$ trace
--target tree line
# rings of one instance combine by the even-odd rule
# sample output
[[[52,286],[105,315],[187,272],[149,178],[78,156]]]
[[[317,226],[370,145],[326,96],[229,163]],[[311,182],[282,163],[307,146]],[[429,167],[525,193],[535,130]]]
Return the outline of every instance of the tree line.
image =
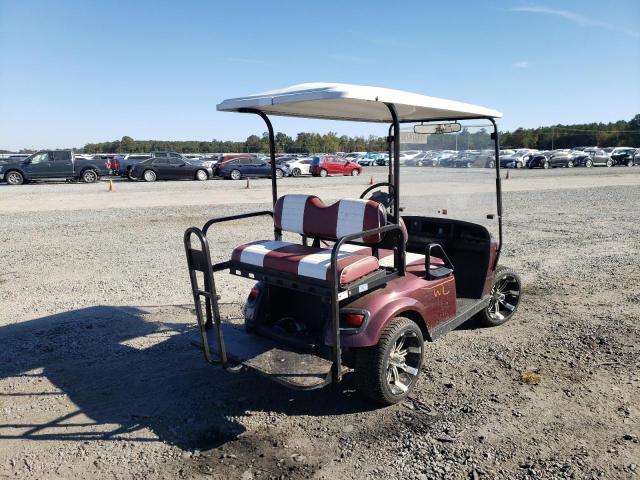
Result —
[[[503,148],[536,148],[542,150],[583,146],[623,146],[640,147],[640,114],[636,114],[631,120],[606,123],[596,123],[565,125],[560,124],[551,126],[526,129],[520,128],[510,132],[501,132],[500,143]],[[224,140],[198,141],[135,140],[127,135],[119,140],[87,144],[75,151],[85,153],[132,153],[168,150],[184,153],[237,152],[268,153],[269,149],[268,133],[264,132],[261,136],[251,135],[244,141],[228,141]],[[306,132],[298,133],[294,138],[279,131],[275,136],[276,151],[288,153],[308,153],[370,151],[383,151],[387,149],[386,137],[374,136],[338,136],[334,131],[323,134]],[[411,145],[403,144],[401,148],[440,149],[480,149],[493,147],[487,129],[471,130],[464,128],[458,134],[436,135],[429,136],[427,145]]]

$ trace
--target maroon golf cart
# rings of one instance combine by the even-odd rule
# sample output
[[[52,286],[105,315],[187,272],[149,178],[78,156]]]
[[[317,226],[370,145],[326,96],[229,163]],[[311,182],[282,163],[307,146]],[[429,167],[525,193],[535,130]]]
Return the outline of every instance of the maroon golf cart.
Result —
[[[206,360],[234,373],[247,367],[294,389],[315,389],[340,380],[346,372],[353,372],[358,391],[378,403],[393,404],[405,398],[416,384],[422,365],[425,341],[433,341],[471,319],[489,327],[505,323],[517,311],[522,287],[517,273],[498,265],[502,243],[502,212],[499,162],[491,169],[428,169],[423,175],[433,175],[433,185],[424,185],[425,197],[410,196],[408,204],[416,213],[404,214],[405,205],[401,205],[401,169],[399,164],[401,135],[410,127],[412,138],[460,133],[462,121],[485,121],[489,127],[479,133],[499,153],[498,133],[495,121],[502,114],[483,107],[388,89],[353,85],[313,83],[221,102],[217,110],[258,114],[268,126],[272,165],[275,170],[275,144],[270,115],[382,123],[388,124],[389,169],[387,181],[369,186],[356,198],[327,203],[316,195],[278,195],[275,171],[271,177],[273,209],[211,219],[201,228],[187,228],[184,240],[201,344]],[[224,235],[225,224],[255,217],[267,217],[273,221],[273,239],[248,238],[229,253],[226,261],[212,263],[208,235]],[[245,305],[243,325],[221,319],[219,307],[220,280],[213,275],[222,271],[254,281]],[[475,174],[485,182],[481,185],[458,176],[464,170]],[[452,203],[443,202],[444,193],[452,193]],[[478,222],[466,217],[473,210]],[[491,206],[479,207],[488,197]],[[283,234],[297,241],[283,241]]]

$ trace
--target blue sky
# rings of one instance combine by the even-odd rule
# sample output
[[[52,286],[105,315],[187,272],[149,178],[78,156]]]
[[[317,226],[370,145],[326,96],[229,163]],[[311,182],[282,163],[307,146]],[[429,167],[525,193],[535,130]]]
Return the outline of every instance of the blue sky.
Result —
[[[36,148],[81,146],[88,142],[111,140],[127,135],[140,139],[242,139],[265,130],[260,120],[245,115],[215,112],[215,105],[222,99],[310,81],[343,82],[390,87],[484,105],[504,112],[501,129],[567,123],[628,119],[640,111],[640,4],[639,0],[579,1],[466,1],[450,2],[302,1],[59,1],[0,0],[0,148]],[[384,126],[274,118],[275,129],[294,135],[301,131],[336,131],[340,134],[384,134]]]

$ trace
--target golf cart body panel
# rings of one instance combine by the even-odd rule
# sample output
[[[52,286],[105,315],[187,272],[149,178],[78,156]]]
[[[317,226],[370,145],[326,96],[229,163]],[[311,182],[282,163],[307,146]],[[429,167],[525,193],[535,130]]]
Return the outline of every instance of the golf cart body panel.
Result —
[[[497,119],[502,114],[492,109],[395,90],[354,85],[313,83],[222,101],[217,110],[257,114],[265,121],[270,139],[273,209],[211,219],[200,229],[193,226],[185,231],[184,240],[203,354],[209,363],[220,363],[227,372],[238,372],[245,366],[293,388],[312,389],[340,380],[353,364],[342,352],[364,352],[377,345],[393,321],[402,325],[401,339],[410,345],[403,350],[401,342],[393,356],[394,380],[387,380],[398,395],[381,400],[392,404],[408,392],[419,372],[424,339],[433,340],[496,303],[494,276],[502,242],[502,212]],[[498,238],[494,239],[483,225],[446,218],[400,214],[400,127],[402,123],[485,119],[491,123],[495,157],[495,183]],[[370,186],[356,199],[343,199],[328,205],[314,195],[286,195],[278,198],[274,131],[268,115],[389,123],[389,181]],[[274,239],[250,240],[229,252],[228,260],[212,265],[208,232],[224,228],[223,223],[268,216],[273,218]],[[214,273],[223,271],[256,281],[244,308],[245,326],[222,322]],[[459,132],[460,124],[421,125],[423,132],[434,126],[434,133]],[[282,241],[283,231],[301,235],[300,243]],[[417,361],[417,368],[400,363],[402,357]],[[408,372],[415,376],[410,386],[402,383]],[[446,215],[447,208],[437,211]]]

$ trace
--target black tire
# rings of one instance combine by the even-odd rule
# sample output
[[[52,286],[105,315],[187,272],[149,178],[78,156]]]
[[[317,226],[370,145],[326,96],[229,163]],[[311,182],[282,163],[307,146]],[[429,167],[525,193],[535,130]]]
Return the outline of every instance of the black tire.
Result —
[[[323,169],[321,169],[320,172],[320,177],[327,177],[328,175],[328,174],[327,170]]]
[[[148,169],[149,170],[145,170],[142,174],[142,179],[146,182],[155,182],[157,178],[157,175],[155,171]]]
[[[569,160],[567,163],[567,168],[573,168],[574,166],[574,165],[573,161]]]
[[[233,180],[240,180],[242,176],[240,171],[236,169],[235,169],[230,172],[230,178]]]
[[[516,162],[516,169],[520,169],[524,167],[523,166],[522,162]]]
[[[495,168],[495,162],[492,160],[488,162],[488,168]]]
[[[127,175],[128,180],[132,181],[136,181],[137,180],[132,174],[132,170],[134,170],[130,167],[128,167],[126,177]]]
[[[19,172],[15,170],[10,170],[12,171],[8,171],[5,175],[5,180],[8,185],[22,185],[24,182],[24,176]]]
[[[550,167],[550,165],[548,161],[545,161],[543,165],[544,170],[545,169],[549,169]]]
[[[613,163],[611,159],[608,159],[606,163],[606,167],[612,167],[613,165]]]
[[[626,166],[628,167],[632,167],[634,166],[634,162],[633,159],[628,159],[626,162]]]
[[[355,361],[355,382],[360,393],[374,402],[386,405],[390,405],[400,402],[408,396],[417,382],[422,364],[424,353],[424,339],[420,328],[413,320],[403,317],[396,317],[389,321],[382,333],[377,345],[356,350]],[[391,354],[402,338],[410,342],[403,358],[404,367],[390,363]],[[411,369],[408,373],[404,368]],[[406,365],[409,360],[411,365]]]
[[[591,159],[587,159],[585,162],[585,167],[589,168],[593,167],[593,161]]]
[[[351,176],[358,176],[359,174],[359,170],[354,168],[351,172]]]
[[[276,178],[279,179],[284,177],[284,173],[283,170],[279,169],[276,169]]]
[[[81,175],[81,178],[84,183],[95,183],[98,179],[99,177],[97,171],[96,171],[92,169],[88,169],[84,171],[83,171]]]
[[[297,177],[302,175],[301,170],[298,168],[294,168],[292,171],[292,176]]]
[[[208,171],[200,169],[196,171],[194,179],[200,181],[205,181],[209,179]]]
[[[491,292],[492,297],[489,305],[475,316],[481,325],[486,326],[497,326],[502,324],[509,320],[517,311],[522,295],[521,281],[519,275],[513,270],[503,266],[498,266],[494,274],[493,284]]]

